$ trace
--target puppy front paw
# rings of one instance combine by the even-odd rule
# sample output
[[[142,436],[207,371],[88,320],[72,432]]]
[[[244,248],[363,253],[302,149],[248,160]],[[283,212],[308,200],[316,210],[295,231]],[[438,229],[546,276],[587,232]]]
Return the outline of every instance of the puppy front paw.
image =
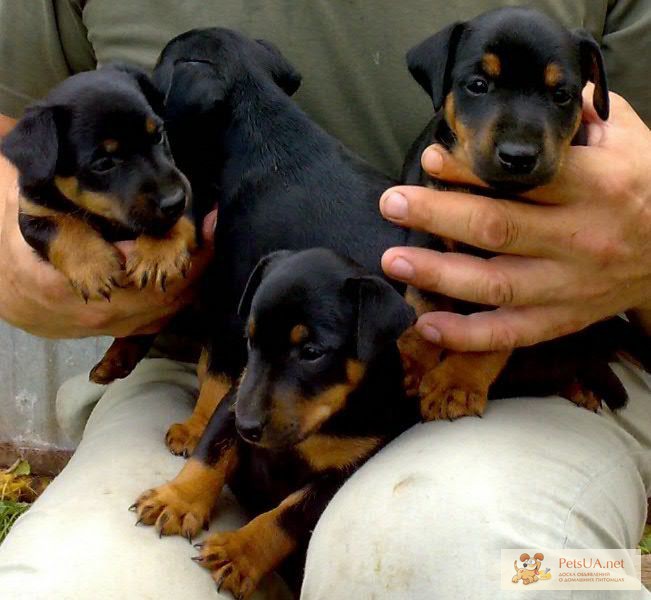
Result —
[[[453,388],[437,387],[427,393],[421,395],[421,416],[424,421],[429,421],[445,419],[453,420],[467,416],[482,416],[487,402],[487,391],[473,391]]]
[[[193,560],[210,571],[219,591],[224,589],[230,592],[236,599],[246,600],[256,589],[260,581],[266,574],[265,561],[261,559],[260,553],[256,541],[250,538],[245,529],[241,529],[233,532],[220,533],[210,536],[204,543],[194,546],[202,551]]]
[[[151,285],[165,292],[169,284],[184,279],[187,275],[191,266],[191,256],[196,248],[196,234],[194,226],[187,218],[182,218],[164,238],[155,238],[143,235],[136,239],[134,251],[128,259],[126,267],[127,276],[141,289]]]
[[[165,439],[165,443],[172,454],[187,457],[192,454],[205,428],[206,423],[192,417],[182,423],[173,424],[168,430]]]
[[[421,416],[424,421],[447,419],[452,420],[466,416],[482,416],[488,400],[488,388],[473,389],[469,387],[464,387],[464,382],[455,380],[446,376],[445,369],[435,369],[424,377],[419,388]]]
[[[138,519],[136,524],[154,525],[159,535],[180,535],[190,540],[197,535],[202,528],[207,528],[212,507],[210,503],[203,502],[200,496],[187,494],[182,487],[171,482],[144,492],[131,507],[136,513]]]
[[[110,245],[101,242],[96,244],[85,253],[85,258],[81,257],[77,261],[67,260],[65,273],[72,287],[79,296],[86,302],[90,300],[110,300],[112,292],[116,287],[122,287],[125,283],[125,275],[120,253]]]

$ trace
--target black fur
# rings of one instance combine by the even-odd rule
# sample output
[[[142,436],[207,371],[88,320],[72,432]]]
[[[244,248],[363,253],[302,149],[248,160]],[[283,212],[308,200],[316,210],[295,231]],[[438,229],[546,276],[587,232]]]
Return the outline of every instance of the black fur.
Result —
[[[313,527],[330,499],[348,477],[379,449],[419,419],[416,403],[405,397],[402,387],[402,368],[395,341],[415,319],[414,311],[396,291],[379,278],[369,275],[357,265],[324,248],[274,256],[272,269],[265,259],[257,271],[262,275],[252,295],[250,318],[255,322],[255,334],[250,338],[246,375],[237,392],[223,400],[214,414],[195,454],[204,456],[207,463],[215,463],[224,447],[237,446],[238,466],[229,483],[241,503],[254,515],[270,510],[296,490],[309,489],[306,499],[282,514],[280,526],[299,543],[300,566]],[[365,374],[341,409],[309,434],[327,435],[343,442],[350,437],[373,437],[380,441],[367,455],[340,468],[315,469],[295,447],[306,437],[279,434],[268,419],[269,413],[279,409],[271,397],[281,385],[287,396],[308,402],[323,390],[346,381],[346,362],[359,359],[358,347],[367,345],[366,338],[382,340],[364,362]],[[254,445],[236,433],[242,423],[249,427],[252,418],[260,420],[264,432]],[[288,346],[289,332],[297,322],[309,328],[310,336],[302,346]],[[302,347],[310,345],[323,351],[317,358],[303,356]],[[283,411],[292,412],[288,405]]]
[[[378,202],[382,192],[395,183],[358,158],[309,119],[286,94],[296,91],[301,77],[270,43],[250,39],[228,29],[215,29],[189,31],[170,42],[164,50],[154,73],[154,80],[167,97],[165,119],[175,160],[190,179],[197,208],[219,199],[215,260],[204,296],[211,339],[205,340],[211,348],[210,370],[238,377],[247,356],[242,337],[243,323],[236,310],[251,271],[262,257],[277,250],[296,250],[318,246],[328,247],[351,258],[381,277],[380,258],[386,248],[406,242],[408,232],[386,222],[379,213]]]

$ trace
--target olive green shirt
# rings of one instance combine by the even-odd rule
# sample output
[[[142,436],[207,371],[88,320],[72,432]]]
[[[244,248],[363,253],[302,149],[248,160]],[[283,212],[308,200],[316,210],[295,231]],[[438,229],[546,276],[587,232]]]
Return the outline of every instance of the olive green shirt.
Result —
[[[428,98],[411,78],[405,66],[404,55],[409,48],[452,21],[468,19],[490,8],[521,2],[492,0],[85,0],[0,0],[0,113],[19,118],[26,105],[46,94],[52,87],[71,74],[114,61],[128,61],[151,69],[163,45],[172,37],[193,27],[224,26],[273,41],[303,75],[305,81],[295,97],[301,106],[328,131],[385,172],[396,175],[408,146],[429,118],[432,109]],[[626,97],[647,122],[651,124],[651,0],[536,0],[527,3],[548,12],[569,27],[587,27],[603,47],[611,88]]]

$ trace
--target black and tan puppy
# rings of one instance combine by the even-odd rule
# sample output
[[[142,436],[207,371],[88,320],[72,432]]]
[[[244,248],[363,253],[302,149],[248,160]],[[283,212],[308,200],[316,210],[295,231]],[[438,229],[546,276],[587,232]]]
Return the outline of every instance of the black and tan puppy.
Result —
[[[236,598],[248,598],[264,576],[278,567],[291,555],[299,557],[299,577],[309,537],[322,511],[345,480],[385,444],[420,419],[416,402],[405,399],[402,389],[402,368],[395,340],[415,319],[415,312],[391,285],[327,249],[313,249],[295,253],[281,251],[264,258],[253,272],[243,296],[240,309],[247,321],[248,361],[236,393],[223,400],[212,417],[198,450],[209,464],[220,464],[223,477],[200,489],[205,519],[211,514],[224,484],[228,484],[241,502],[255,518],[239,530],[210,536],[202,545],[196,561],[209,570],[220,588],[228,589]],[[195,519],[197,514],[178,515],[143,496],[140,511],[150,519]],[[206,473],[205,463],[190,457],[187,468]]]
[[[29,107],[23,117],[3,141],[1,151],[18,169],[20,190],[19,227],[25,239],[41,257],[63,273],[83,300],[108,299],[116,286],[124,286],[131,280],[141,287],[151,284],[165,290],[166,284],[185,275],[190,263],[190,254],[195,244],[195,228],[191,220],[183,216],[189,208],[189,183],[173,163],[160,115],[163,99],[144,72],[129,66],[109,66],[95,71],[78,74],[64,81],[43,100]],[[126,265],[112,241],[135,239],[136,248]],[[121,344],[138,354],[140,348],[147,348],[147,338],[137,337],[119,344],[111,350],[115,362]],[[110,373],[95,371],[96,379],[101,380]]]
[[[296,250],[324,246],[352,259],[374,274],[381,275],[380,258],[388,247],[406,243],[408,232],[385,221],[378,212],[378,197],[395,182],[370,167],[315,124],[289,97],[299,88],[300,77],[272,43],[250,39],[234,31],[215,28],[188,32],[171,41],[163,51],[153,79],[165,96],[165,123],[176,162],[190,180],[196,204],[202,206],[204,197],[219,197],[219,217],[216,234],[215,260],[211,271],[206,276],[202,299],[204,306],[205,351],[201,365],[202,386],[195,412],[188,421],[172,426],[166,440],[173,453],[191,453],[215,406],[239,376],[247,358],[242,333],[244,325],[236,310],[250,272],[264,255],[280,249]]]
[[[406,62],[415,79],[431,97],[436,114],[410,150],[403,169],[403,182],[445,189],[460,189],[440,182],[432,182],[421,167],[420,158],[426,146],[440,142],[491,188],[474,190],[481,194],[501,197],[546,184],[554,178],[571,143],[581,143],[582,90],[588,80],[595,82],[594,105],[601,119],[609,118],[608,90],[602,56],[598,44],[583,30],[571,32],[540,12],[523,8],[503,8],[486,13],[470,21],[452,24],[409,51]],[[490,393],[509,393],[507,381],[524,383],[519,392],[539,394],[560,393],[577,403],[596,410],[603,400],[614,409],[626,402],[626,393],[608,365],[618,347],[625,346],[634,336],[626,322],[614,320],[581,334],[516,352],[501,386],[492,387],[512,355],[509,351],[478,353],[445,352],[439,365],[433,362],[433,347],[417,339],[417,334],[408,335],[400,342],[410,373],[408,385],[421,396],[424,419],[452,418],[482,413]],[[477,305],[421,295],[419,313],[435,308],[468,314],[483,309]],[[448,240],[439,240],[437,250],[468,253],[486,257],[489,253]]]

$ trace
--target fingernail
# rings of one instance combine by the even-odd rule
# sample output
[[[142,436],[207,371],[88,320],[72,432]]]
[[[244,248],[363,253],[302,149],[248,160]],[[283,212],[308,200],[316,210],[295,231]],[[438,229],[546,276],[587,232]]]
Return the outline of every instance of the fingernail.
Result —
[[[405,196],[397,192],[393,192],[385,198],[382,204],[382,212],[384,216],[393,219],[401,220],[406,218],[408,213],[408,202]]]
[[[388,274],[393,276],[399,279],[408,280],[413,278],[414,274],[414,269],[412,265],[408,261],[401,257],[396,257],[388,266]]]
[[[424,169],[430,173],[439,173],[443,167],[443,158],[441,154],[434,146],[426,148],[422,156],[421,162]]]
[[[423,325],[420,329],[421,335],[428,341],[435,344],[440,344],[442,337],[440,331],[434,327],[430,325]]]

